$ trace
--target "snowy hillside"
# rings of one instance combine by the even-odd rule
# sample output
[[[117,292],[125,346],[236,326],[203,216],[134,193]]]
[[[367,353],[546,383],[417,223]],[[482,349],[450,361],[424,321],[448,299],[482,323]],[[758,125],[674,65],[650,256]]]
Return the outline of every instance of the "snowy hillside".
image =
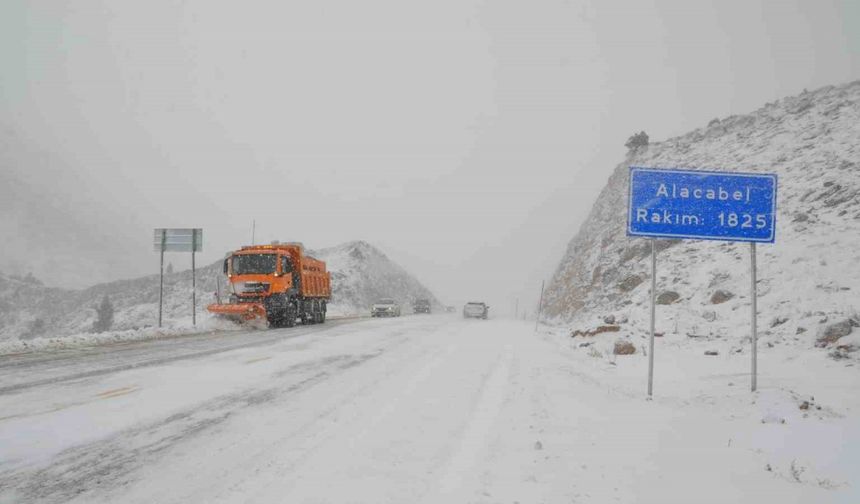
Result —
[[[39,280],[33,277],[24,278],[0,275],[0,340],[11,338],[29,339],[40,337],[49,337],[88,332],[96,319],[96,307],[106,295],[115,309],[113,329],[120,330],[144,328],[157,325],[159,289],[159,276],[155,275],[100,284],[81,290],[66,290],[43,285]],[[191,325],[191,270],[165,274],[164,283],[164,320],[167,327]],[[213,301],[217,278],[220,274],[220,263],[198,268],[197,275],[198,321],[205,317],[205,305]]]
[[[0,274],[0,340],[63,336],[90,331],[97,317],[95,308],[106,295],[115,309],[113,331],[145,328],[157,325],[159,276],[155,275],[100,284],[81,290],[68,290],[46,286],[33,276],[23,277]],[[329,310],[333,314],[365,313],[373,300],[384,296],[393,297],[405,303],[419,297],[435,299],[429,291],[407,272],[371,245],[358,241],[310,253],[316,257],[327,261],[329,270],[332,274],[333,296]],[[164,285],[164,326],[175,329],[191,326],[191,270],[165,274]],[[219,286],[224,293],[226,286],[219,261],[197,269],[198,323],[209,319],[204,307],[215,300],[215,293]]]
[[[628,178],[628,166],[677,167],[777,173],[779,177],[776,243],[758,245],[759,324],[765,346],[785,344],[824,348],[835,357],[843,356],[860,345],[860,228],[860,81],[836,87],[828,87],[770,103],[750,114],[711,121],[707,127],[635,150],[615,169],[584,224],[571,242],[547,290],[546,313],[554,320],[586,332],[601,326],[626,338],[648,329],[649,240],[628,238],[625,234]],[[748,332],[750,246],[740,243],[658,240],[658,332],[665,332],[668,340],[721,340],[729,351],[742,351],[739,345]]]
[[[417,298],[428,298],[435,305],[439,304],[434,295],[414,277],[376,248],[363,241],[353,241],[333,247],[310,252],[313,256],[325,261],[332,276],[332,304],[342,309],[350,309],[364,313],[372,303],[383,297],[390,297],[407,306]]]

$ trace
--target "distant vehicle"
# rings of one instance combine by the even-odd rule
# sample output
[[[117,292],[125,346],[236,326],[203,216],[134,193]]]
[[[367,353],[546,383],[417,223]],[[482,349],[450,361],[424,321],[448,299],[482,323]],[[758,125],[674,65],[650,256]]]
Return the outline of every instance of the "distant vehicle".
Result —
[[[489,306],[482,302],[467,302],[463,309],[463,314],[464,318],[480,318],[486,320],[488,317]]]
[[[424,313],[431,314],[431,304],[430,300],[426,299],[416,299],[413,304],[413,313]]]
[[[230,255],[223,263],[223,273],[229,278],[230,298],[228,303],[215,303],[206,307],[210,313],[242,321],[257,319],[267,320],[270,327],[294,326],[298,317],[303,324],[324,323],[326,318],[327,303],[331,295],[331,284],[330,275],[326,270],[326,263],[305,254],[303,246],[298,243],[244,246]]]
[[[445,306],[445,311],[449,313],[454,313],[456,310],[457,309],[453,306]]]
[[[371,307],[371,317],[397,317],[401,316],[401,309],[399,304],[395,300],[388,298],[381,299]]]

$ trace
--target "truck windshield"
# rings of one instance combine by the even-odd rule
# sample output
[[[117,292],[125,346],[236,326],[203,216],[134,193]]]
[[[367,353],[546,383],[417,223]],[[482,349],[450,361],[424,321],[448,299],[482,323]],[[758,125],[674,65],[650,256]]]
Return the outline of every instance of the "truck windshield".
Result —
[[[254,274],[273,274],[276,270],[276,260],[277,256],[274,254],[245,254],[241,255],[235,255],[232,260],[232,266],[233,274],[237,275]]]

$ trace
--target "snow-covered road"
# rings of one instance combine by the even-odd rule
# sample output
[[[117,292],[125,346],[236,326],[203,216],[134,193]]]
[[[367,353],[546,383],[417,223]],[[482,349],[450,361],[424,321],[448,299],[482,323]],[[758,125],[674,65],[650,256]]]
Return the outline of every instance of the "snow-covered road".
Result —
[[[4,379],[23,385],[0,392],[0,502],[290,502],[442,503],[461,502],[856,502],[857,493],[850,479],[857,460],[856,432],[838,412],[810,422],[762,423],[746,392],[733,389],[729,398],[717,397],[645,401],[640,393],[607,375],[603,365],[550,332],[534,333],[533,325],[515,321],[465,321],[453,316],[416,316],[328,326],[251,346],[154,362],[143,367],[119,366],[97,373],[35,385],[33,373],[15,382],[15,370],[3,369]],[[810,448],[790,468],[785,457],[753,439],[760,430],[788,441],[801,434],[828,444],[835,435],[855,436],[845,454],[833,454],[830,461],[847,463],[849,467],[809,466],[827,457]],[[148,343],[160,356],[165,347]],[[275,335],[257,332],[262,341]],[[738,408],[725,412],[726,403]]]
[[[182,360],[192,359],[238,349],[263,346],[327,329],[331,326],[359,322],[358,317],[338,320],[329,320],[326,326],[317,325],[266,331],[255,329],[243,331],[220,331],[154,339],[123,342],[101,345],[78,346],[51,352],[35,352],[0,356],[0,394],[7,393],[41,385],[108,374],[128,369],[159,365]]]

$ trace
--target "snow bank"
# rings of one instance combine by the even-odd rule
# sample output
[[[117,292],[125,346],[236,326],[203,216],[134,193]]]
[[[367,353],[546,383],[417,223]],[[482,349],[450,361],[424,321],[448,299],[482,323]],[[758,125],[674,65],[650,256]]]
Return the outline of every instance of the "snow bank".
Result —
[[[0,355],[40,351],[52,351],[106,344],[125,342],[140,341],[207,333],[216,331],[247,330],[250,326],[241,326],[230,321],[204,315],[198,318],[197,326],[192,325],[191,316],[186,319],[168,321],[162,328],[152,327],[95,333],[84,332],[60,337],[39,337],[31,339],[24,339],[12,338],[0,341]]]

